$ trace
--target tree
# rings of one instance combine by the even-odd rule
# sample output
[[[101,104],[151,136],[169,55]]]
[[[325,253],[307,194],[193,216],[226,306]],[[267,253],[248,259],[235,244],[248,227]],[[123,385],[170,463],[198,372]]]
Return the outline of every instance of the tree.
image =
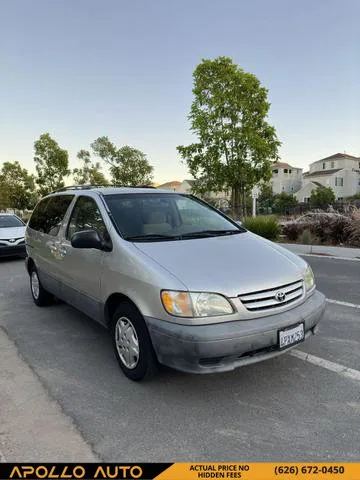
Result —
[[[244,71],[227,57],[219,57],[213,60],[203,60],[196,68],[193,74],[194,83],[193,92],[194,96],[189,117],[191,124],[191,130],[198,136],[198,142],[187,146],[178,146],[177,148],[182,158],[187,164],[190,172],[196,180],[194,187],[196,192],[232,190],[232,205],[236,207],[234,214],[246,215],[246,198],[253,186],[261,180],[268,181],[271,176],[271,162],[277,159],[277,151],[280,144],[274,128],[267,123],[266,119],[270,105],[267,99],[267,91],[260,83],[256,76]]]
[[[298,201],[294,195],[284,192],[281,193],[276,195],[275,195],[274,199],[273,208],[276,213],[287,213],[287,212],[289,208],[298,204]]]
[[[108,185],[108,182],[105,177],[103,173],[100,171],[101,167],[99,162],[95,163],[91,161],[91,156],[89,151],[83,149],[78,152],[77,157],[82,164],[81,168],[74,168],[73,173],[75,182],[80,185],[86,184],[97,185]]]
[[[53,191],[64,187],[64,177],[70,174],[68,167],[68,152],[60,147],[56,141],[52,139],[48,132],[41,135],[39,139],[34,144],[35,153],[34,160],[38,177],[37,177],[36,182],[39,186],[39,193],[43,196]]]
[[[259,210],[265,210],[267,214],[268,213],[268,209],[273,207],[273,204],[275,200],[275,196],[274,196],[271,184],[266,182],[263,182],[260,189],[260,193],[258,199],[258,204]]]
[[[6,209],[7,208],[12,208],[21,210],[33,208],[37,200],[37,195],[35,189],[35,179],[33,175],[29,175],[28,171],[19,164],[16,160],[15,162],[4,162],[0,172],[0,191],[3,192],[1,196],[1,203],[0,208]]]
[[[332,188],[330,187],[321,186],[313,190],[312,191],[310,197],[310,203],[312,206],[323,207],[321,208],[326,207],[335,202],[336,199],[335,194]]]
[[[109,165],[109,169],[112,179],[112,184],[120,186],[125,186],[147,184],[152,183],[152,176],[153,168],[149,163],[144,153],[130,146],[125,146],[118,148],[110,141],[108,137],[103,136],[95,140],[91,145],[94,153]]]

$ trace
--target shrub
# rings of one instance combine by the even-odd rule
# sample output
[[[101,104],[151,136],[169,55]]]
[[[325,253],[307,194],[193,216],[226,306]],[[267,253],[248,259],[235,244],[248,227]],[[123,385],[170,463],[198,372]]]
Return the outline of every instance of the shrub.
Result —
[[[313,243],[313,238],[311,232],[307,229],[300,234],[299,240],[301,244],[310,245]]]
[[[310,230],[312,234],[318,237],[322,243],[338,244],[347,242],[350,232],[348,227],[351,225],[351,219],[343,215],[336,214],[332,215],[330,214],[326,216],[318,216],[314,222],[309,225]]]
[[[270,240],[276,240],[280,234],[281,228],[276,217],[272,216],[259,216],[255,217],[248,217],[244,219],[243,224],[245,228],[258,235]]]
[[[352,223],[351,218],[344,216],[334,216],[330,221],[330,232],[331,230],[330,238],[331,242],[335,244],[346,243],[349,237],[349,232],[348,228]]]
[[[282,231],[283,233],[289,241],[297,241],[298,238],[302,230],[302,226],[301,228],[300,225],[295,222],[291,222],[284,225]]]
[[[357,211],[353,213],[351,222],[346,228],[348,236],[347,241],[346,243],[350,246],[356,247],[360,247],[360,210],[357,210]]]
[[[310,204],[312,205],[325,207],[335,202],[336,199],[334,191],[331,187],[328,187],[322,186],[317,188],[311,192],[310,200]]]
[[[279,213],[285,213],[292,207],[298,204],[298,202],[295,196],[291,194],[285,193],[287,192],[283,192],[274,196],[273,208],[274,212]]]

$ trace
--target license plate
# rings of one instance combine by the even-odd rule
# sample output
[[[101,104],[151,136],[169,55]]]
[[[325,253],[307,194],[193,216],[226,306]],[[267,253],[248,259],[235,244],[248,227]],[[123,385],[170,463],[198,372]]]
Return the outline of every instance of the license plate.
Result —
[[[286,329],[278,331],[279,341],[279,349],[283,349],[295,344],[299,343],[303,341],[305,336],[304,333],[304,322]]]

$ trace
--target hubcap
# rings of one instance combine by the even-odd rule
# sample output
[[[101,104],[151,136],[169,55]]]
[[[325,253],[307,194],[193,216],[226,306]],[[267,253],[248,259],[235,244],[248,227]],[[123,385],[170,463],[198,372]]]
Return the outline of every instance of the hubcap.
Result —
[[[115,339],[117,351],[121,360],[125,366],[129,369],[134,369],[138,363],[139,359],[139,344],[138,339],[135,328],[129,319],[125,317],[120,317],[117,321],[115,328]]]
[[[31,287],[33,295],[35,299],[38,299],[39,295],[40,286],[39,285],[39,280],[36,272],[34,270],[31,275]]]

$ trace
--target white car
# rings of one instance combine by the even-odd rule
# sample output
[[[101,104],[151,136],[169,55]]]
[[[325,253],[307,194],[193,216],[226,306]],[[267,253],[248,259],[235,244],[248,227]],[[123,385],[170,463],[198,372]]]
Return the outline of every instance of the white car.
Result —
[[[0,213],[0,257],[13,256],[19,255],[23,257],[26,256],[25,241],[25,235],[26,225],[20,218],[13,214],[4,213]]]

